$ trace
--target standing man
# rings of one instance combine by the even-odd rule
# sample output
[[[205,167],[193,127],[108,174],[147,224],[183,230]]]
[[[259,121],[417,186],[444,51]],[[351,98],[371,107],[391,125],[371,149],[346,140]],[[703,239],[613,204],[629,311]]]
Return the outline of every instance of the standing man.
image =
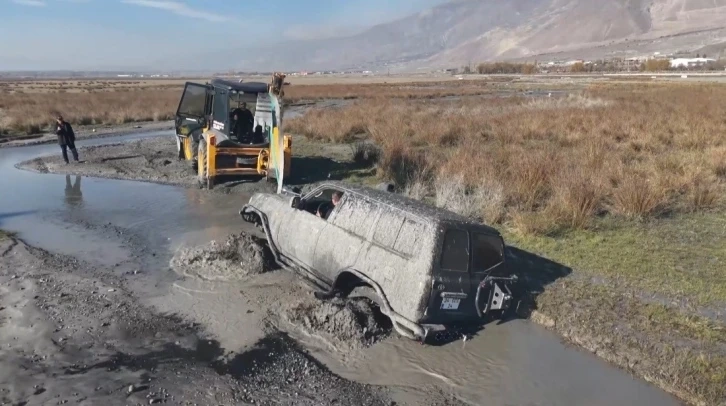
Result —
[[[63,159],[67,165],[69,161],[67,153],[67,149],[71,150],[75,162],[78,162],[78,154],[74,143],[75,139],[75,135],[71,125],[67,122],[65,122],[62,116],[58,114],[57,118],[56,133],[58,138],[58,142],[62,150]]]

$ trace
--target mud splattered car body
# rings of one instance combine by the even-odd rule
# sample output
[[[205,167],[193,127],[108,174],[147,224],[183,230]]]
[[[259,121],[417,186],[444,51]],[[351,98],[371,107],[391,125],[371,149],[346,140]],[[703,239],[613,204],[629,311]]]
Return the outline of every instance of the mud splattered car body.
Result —
[[[497,230],[452,213],[394,193],[337,182],[323,182],[304,195],[289,192],[254,194],[240,212],[244,220],[258,223],[264,230],[273,253],[282,265],[296,269],[320,287],[319,298],[336,294],[365,296],[378,303],[399,333],[413,339],[425,339],[429,332],[454,323],[479,321],[490,312],[503,312],[509,307],[512,299],[509,285],[517,280],[507,268],[504,252],[504,241]],[[321,208],[330,202],[335,191],[343,195],[326,218],[317,215]]]

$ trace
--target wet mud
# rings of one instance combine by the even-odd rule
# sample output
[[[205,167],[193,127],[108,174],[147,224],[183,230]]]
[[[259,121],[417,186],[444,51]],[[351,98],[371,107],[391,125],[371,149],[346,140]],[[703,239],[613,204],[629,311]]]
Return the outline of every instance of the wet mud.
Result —
[[[118,405],[160,403],[315,405],[324,404],[389,405],[390,399],[386,389],[347,381],[337,376],[305,352],[295,341],[283,334],[271,332],[245,351],[233,354],[226,351],[198,325],[172,315],[162,315],[143,305],[126,286],[124,280],[83,261],[33,248],[16,239],[4,238],[0,243],[0,336],[3,344],[0,350],[0,400],[5,404],[55,404],[78,403]]]
[[[74,130],[77,142],[90,139],[107,138],[143,132],[170,130],[174,130],[174,125],[173,121],[164,121],[162,122],[152,122],[132,123],[121,125],[104,125],[74,126]],[[0,148],[5,148],[27,146],[57,143],[57,135],[50,133],[25,136],[0,136]]]
[[[197,176],[190,161],[179,160],[173,133],[165,135],[112,144],[90,146],[78,148],[79,162],[64,163],[60,153],[38,157],[16,164],[18,168],[40,173],[52,173],[78,175],[110,179],[131,180],[194,188],[200,188]],[[358,169],[352,161],[352,148],[346,145],[313,143],[302,137],[296,137],[290,176],[285,179],[285,184],[300,185],[328,179],[345,177],[352,171]],[[258,191],[274,192],[275,184],[266,182],[263,177],[219,177],[212,191],[216,193],[252,193]]]
[[[170,261],[170,266],[180,274],[199,278],[204,280],[217,281],[241,280],[250,275],[260,274],[276,268],[275,262],[272,253],[264,240],[258,237],[243,233],[230,235],[224,242],[213,240],[204,246],[180,249]]]
[[[42,173],[60,173],[116,179],[129,179],[173,185],[190,187],[198,185],[195,174],[191,167],[191,163],[178,159],[177,153],[173,143],[173,136],[162,136],[153,138],[109,145],[91,146],[79,148],[79,162],[65,163],[60,154],[36,158],[28,162],[21,163],[18,167]]]
[[[324,334],[343,346],[349,346],[355,348],[363,348],[368,347],[388,337],[392,332],[392,326],[390,320],[380,312],[376,305],[365,299],[344,299],[336,298],[326,302],[321,301],[301,303],[289,309],[283,316],[290,323],[301,329],[304,333],[314,336]]]
[[[199,246],[179,248],[170,262],[171,268],[184,277],[205,281],[218,282],[258,282],[250,277],[273,271],[288,274],[284,276],[271,275],[269,280],[275,280],[279,286],[274,291],[266,286],[249,293],[254,297],[257,304],[255,311],[268,312],[276,320],[269,320],[279,328],[296,331],[305,335],[319,337],[342,352],[355,348],[365,348],[389,336],[392,330],[390,320],[382,314],[377,306],[366,299],[349,299],[336,298],[324,301],[315,298],[309,286],[302,284],[302,289],[288,281],[286,277],[298,277],[293,271],[279,269],[265,240],[243,232],[233,234],[223,241],[214,240]],[[265,296],[283,299],[270,301],[264,300]],[[245,284],[240,284],[240,288],[244,289]]]

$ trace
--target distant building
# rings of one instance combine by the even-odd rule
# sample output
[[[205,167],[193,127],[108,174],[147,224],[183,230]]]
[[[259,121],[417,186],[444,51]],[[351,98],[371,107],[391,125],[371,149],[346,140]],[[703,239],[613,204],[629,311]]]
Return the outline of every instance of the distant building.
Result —
[[[682,67],[686,67],[686,68],[690,67],[701,66],[709,62],[715,62],[715,59],[707,58],[676,58],[670,60],[670,66],[674,68]]]
[[[631,58],[626,58],[623,63],[625,67],[630,69],[635,68],[639,68],[642,63],[646,60],[646,58],[634,57],[629,57]]]

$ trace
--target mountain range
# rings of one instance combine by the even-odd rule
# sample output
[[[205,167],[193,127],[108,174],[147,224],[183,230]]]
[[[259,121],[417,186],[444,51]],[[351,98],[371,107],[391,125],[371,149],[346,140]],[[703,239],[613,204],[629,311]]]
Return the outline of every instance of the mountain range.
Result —
[[[357,34],[325,39],[283,42],[271,47],[238,49],[209,56],[229,68],[244,70],[282,69],[287,70],[318,70],[355,68],[409,70],[425,68],[444,68],[495,60],[550,59],[565,57],[589,58],[632,55],[650,52],[695,52],[703,48],[720,54],[726,46],[726,0],[453,0],[404,18],[371,27]]]

